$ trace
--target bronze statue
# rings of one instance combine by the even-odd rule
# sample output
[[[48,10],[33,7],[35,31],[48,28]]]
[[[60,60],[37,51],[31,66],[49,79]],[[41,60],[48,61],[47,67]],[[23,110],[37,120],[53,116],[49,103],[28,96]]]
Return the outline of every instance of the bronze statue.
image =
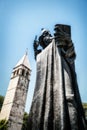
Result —
[[[28,129],[33,130],[87,130],[87,121],[86,121],[82,105],[78,87],[76,74],[75,69],[75,61],[76,55],[73,43],[71,39],[71,30],[70,26],[66,25],[56,24],[54,30],[55,30],[54,37],[52,37],[50,33],[47,30],[46,33],[48,34],[42,33],[39,38],[38,43],[36,39],[36,43],[34,45],[34,49],[38,51],[37,47],[40,45],[42,46],[42,50],[39,50],[40,53],[37,54],[37,71],[36,84],[33,99],[29,116],[28,127]]]

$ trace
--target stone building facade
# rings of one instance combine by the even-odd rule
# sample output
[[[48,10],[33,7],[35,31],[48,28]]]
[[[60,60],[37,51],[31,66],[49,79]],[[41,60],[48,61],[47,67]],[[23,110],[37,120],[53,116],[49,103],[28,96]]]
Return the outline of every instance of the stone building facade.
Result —
[[[27,54],[25,54],[22,58],[13,69],[13,70],[9,84],[5,98],[2,108],[0,115],[0,119],[7,119],[9,123],[8,122],[9,127],[8,130],[21,130],[22,125],[23,121],[23,117],[24,113],[25,105],[28,89],[30,79],[30,75],[31,71],[29,62]]]

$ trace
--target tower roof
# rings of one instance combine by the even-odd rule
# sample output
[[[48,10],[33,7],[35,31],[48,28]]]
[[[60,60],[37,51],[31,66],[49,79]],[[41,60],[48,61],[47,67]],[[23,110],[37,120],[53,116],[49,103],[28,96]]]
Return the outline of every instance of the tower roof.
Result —
[[[29,69],[31,69],[28,57],[27,53],[25,54],[24,55],[19,61],[16,65],[15,68],[21,65],[23,65]]]

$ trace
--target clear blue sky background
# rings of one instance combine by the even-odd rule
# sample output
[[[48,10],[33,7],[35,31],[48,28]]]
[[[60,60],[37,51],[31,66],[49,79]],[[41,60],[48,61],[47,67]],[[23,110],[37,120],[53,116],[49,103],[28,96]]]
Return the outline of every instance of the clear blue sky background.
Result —
[[[75,45],[76,53],[77,53],[76,64],[76,69],[79,87],[80,92],[81,96],[83,102],[87,102],[87,0],[36,0],[0,0],[0,95],[5,95],[9,82],[11,73],[13,68],[20,59],[24,54],[26,50],[27,47],[28,49],[28,53],[31,66],[32,69],[31,78],[26,106],[25,110],[28,112],[31,104],[34,88],[35,84],[36,66],[33,53],[33,42],[35,35],[40,35],[40,30],[42,27],[46,28],[50,30],[53,35],[54,31],[54,25],[58,23],[71,25],[72,33],[72,39]]]

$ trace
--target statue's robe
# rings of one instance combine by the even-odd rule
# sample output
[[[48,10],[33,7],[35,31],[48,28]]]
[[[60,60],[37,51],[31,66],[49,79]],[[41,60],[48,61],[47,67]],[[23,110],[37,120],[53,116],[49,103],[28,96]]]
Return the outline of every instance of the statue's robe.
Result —
[[[61,49],[57,47],[54,40],[53,39],[52,43],[47,46],[37,57],[37,71],[36,84],[33,99],[31,108],[29,116],[28,126],[28,130],[86,130],[86,127],[84,114],[82,106],[78,88],[77,84],[75,71],[74,66],[74,64],[70,64],[68,60],[62,56],[61,55]]]

